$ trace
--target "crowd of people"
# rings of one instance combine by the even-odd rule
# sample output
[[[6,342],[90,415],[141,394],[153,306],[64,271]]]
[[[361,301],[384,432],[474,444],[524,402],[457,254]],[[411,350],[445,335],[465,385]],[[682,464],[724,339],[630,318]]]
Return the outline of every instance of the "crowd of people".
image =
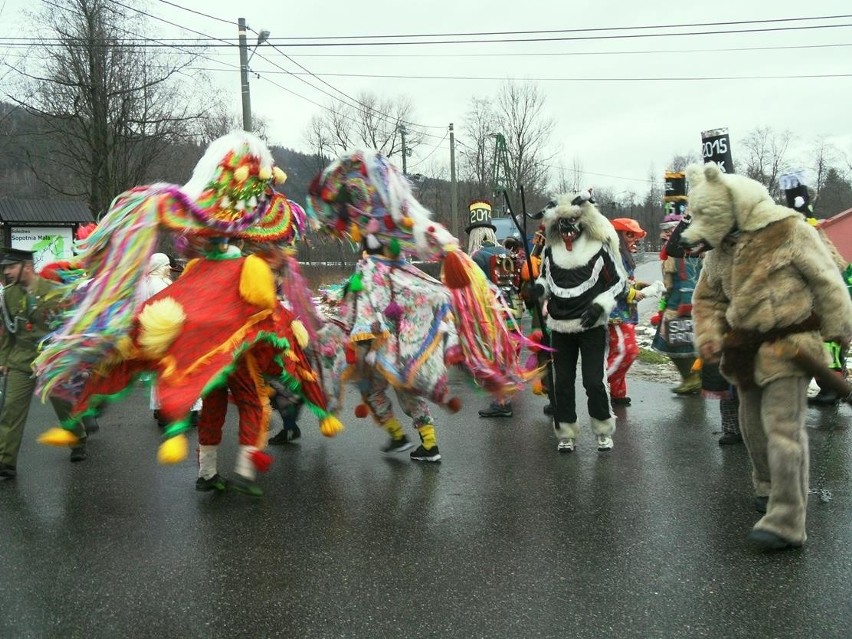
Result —
[[[511,395],[527,387],[546,396],[558,453],[574,453],[581,432],[575,391],[580,380],[597,449],[607,455],[615,448],[616,407],[629,407],[628,374],[639,353],[635,330],[640,299],[660,297],[653,348],[670,357],[681,378],[673,393],[719,399],[723,445],[746,443],[754,467],[755,507],[764,514],[750,535],[762,547],[776,549],[802,546],[807,483],[807,448],[801,411],[793,406],[810,376],[800,368],[770,360],[769,349],[793,335],[796,348],[807,349],[803,336],[814,334],[827,341],[833,368],[842,373],[852,314],[841,271],[848,266],[803,217],[807,203],[778,208],[753,184],[693,171],[688,194],[685,175],[671,174],[660,231],[660,281],[637,281],[635,257],[647,233],[634,218],[608,219],[597,209],[592,191],[560,195],[536,215],[533,245],[517,235],[498,242],[488,200],[470,202],[467,250],[418,203],[403,175],[380,154],[363,151],[343,156],[318,175],[310,187],[307,212],[271,187],[286,180],[261,142],[246,134],[235,134],[211,146],[188,184],[143,186],[120,196],[95,230],[78,244],[79,254],[60,269],[60,283],[38,275],[31,251],[4,248],[3,329],[0,364],[4,388],[0,427],[0,478],[13,479],[33,392],[51,401],[61,425],[42,434],[40,442],[71,447],[71,462],[86,460],[86,438],[104,405],[141,377],[151,383],[151,410],[163,433],[159,461],[171,464],[187,456],[186,430],[197,425],[199,492],[233,489],[256,497],[264,493],[256,476],[272,463],[265,446],[288,444],[301,436],[298,420],[305,407],[319,418],[323,436],[339,433],[344,384],[355,384],[361,397],[355,417],[369,417],[387,433],[386,454],[408,453],[413,462],[435,463],[441,460],[431,402],[455,412],[461,401],[450,394],[449,369],[457,365],[492,397],[481,418],[512,418]],[[750,289],[751,303],[790,320],[780,326],[752,323],[740,291],[743,274],[731,276],[741,249],[775,223],[819,253],[808,261],[788,256],[783,274],[811,284],[812,296],[787,316],[776,306],[791,304]],[[294,248],[308,227],[352,242],[362,254],[351,276],[317,305],[299,270]],[[230,401],[239,413],[239,447],[234,474],[229,480],[220,475],[216,458]],[[767,223],[739,219],[739,190],[749,192]],[[441,279],[431,278],[411,263],[411,257],[442,262]],[[400,411],[410,419],[420,443],[410,440],[388,394],[392,388]],[[271,438],[267,432],[273,408],[282,416],[283,429]],[[718,199],[727,188],[730,218],[720,223]],[[840,401],[836,390],[826,389],[820,402]],[[762,246],[763,253],[784,250],[775,244]],[[753,351],[744,351],[743,335],[752,340]],[[834,258],[830,274],[821,261]]]

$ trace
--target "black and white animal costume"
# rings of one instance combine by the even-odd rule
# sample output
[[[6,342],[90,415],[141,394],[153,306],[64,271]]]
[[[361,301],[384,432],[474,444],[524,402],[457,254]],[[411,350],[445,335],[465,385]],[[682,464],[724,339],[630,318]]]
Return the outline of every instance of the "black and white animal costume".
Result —
[[[541,273],[537,281],[539,293],[547,299],[547,326],[550,330],[551,345],[555,350],[553,354],[555,432],[559,442],[558,451],[571,452],[578,432],[575,390],[577,359],[581,355],[583,384],[587,395],[592,430],[597,436],[599,450],[612,449],[612,435],[615,429],[606,377],[607,322],[618,296],[626,293],[627,277],[621,264],[618,235],[611,224],[595,207],[590,192],[573,195],[562,195],[545,209],[544,220],[546,243],[543,255]]]

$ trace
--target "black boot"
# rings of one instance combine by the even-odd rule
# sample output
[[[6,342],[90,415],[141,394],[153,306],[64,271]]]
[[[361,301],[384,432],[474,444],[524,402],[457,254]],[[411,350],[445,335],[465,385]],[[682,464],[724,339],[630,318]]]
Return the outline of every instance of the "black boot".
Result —
[[[87,453],[86,444],[85,440],[81,440],[79,444],[71,448],[70,461],[73,462],[80,462],[86,460],[88,456]]]
[[[840,400],[840,398],[836,392],[832,390],[821,389],[815,397],[808,399],[808,404],[819,406],[832,406],[837,404]]]
[[[488,418],[489,417],[513,417],[513,410],[510,402],[502,404],[493,401],[488,408],[479,410],[478,413],[480,417]]]

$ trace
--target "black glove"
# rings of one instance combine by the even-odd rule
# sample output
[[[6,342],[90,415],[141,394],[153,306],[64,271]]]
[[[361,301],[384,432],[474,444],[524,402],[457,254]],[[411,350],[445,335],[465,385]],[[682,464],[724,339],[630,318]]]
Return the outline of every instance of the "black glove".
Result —
[[[604,311],[603,307],[596,303],[592,303],[586,311],[582,315],[580,319],[582,329],[588,329],[595,325],[595,324],[600,318]]]

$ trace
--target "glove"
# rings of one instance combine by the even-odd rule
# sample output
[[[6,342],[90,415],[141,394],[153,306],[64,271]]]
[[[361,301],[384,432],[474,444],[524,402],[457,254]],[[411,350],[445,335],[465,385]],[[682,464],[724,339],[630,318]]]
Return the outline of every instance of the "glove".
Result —
[[[582,329],[588,329],[595,325],[595,324],[600,318],[604,310],[602,306],[596,303],[592,303],[588,309],[583,313],[580,319]]]

